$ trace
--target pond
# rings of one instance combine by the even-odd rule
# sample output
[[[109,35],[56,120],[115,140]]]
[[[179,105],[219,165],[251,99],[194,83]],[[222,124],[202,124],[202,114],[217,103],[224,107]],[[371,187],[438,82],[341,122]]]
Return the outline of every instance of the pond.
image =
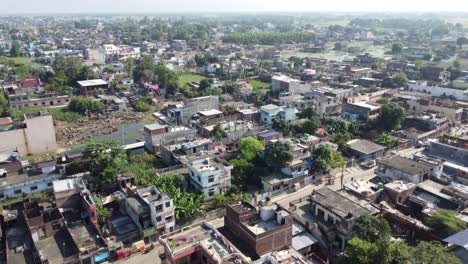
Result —
[[[144,123],[131,123],[123,126],[116,131],[110,134],[103,134],[95,136],[94,139],[99,140],[117,140],[123,145],[139,142],[144,141],[144,137],[143,133],[144,129]]]

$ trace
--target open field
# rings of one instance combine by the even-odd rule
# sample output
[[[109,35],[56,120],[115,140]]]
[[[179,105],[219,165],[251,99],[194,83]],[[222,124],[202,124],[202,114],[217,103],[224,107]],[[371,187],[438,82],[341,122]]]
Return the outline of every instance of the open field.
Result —
[[[201,75],[190,73],[184,73],[179,75],[178,85],[181,87],[186,85],[187,83],[194,82],[192,81],[198,82],[204,79],[205,77]]]
[[[253,87],[251,88],[258,89],[262,89],[269,88],[270,84],[268,83],[255,80],[250,81],[249,84]]]
[[[292,56],[295,56],[303,58],[306,57],[310,57],[321,58],[330,60],[341,61],[354,58],[356,55],[364,53],[369,53],[373,56],[383,58],[388,55],[385,55],[386,47],[384,46],[376,46],[370,41],[353,41],[347,43],[347,48],[354,47],[358,47],[362,49],[362,52],[355,53],[351,53],[346,50],[341,51],[333,50],[334,44],[332,43],[328,43],[325,48],[325,51],[317,53],[303,52],[299,50],[289,50],[281,52],[281,58],[286,59]]]

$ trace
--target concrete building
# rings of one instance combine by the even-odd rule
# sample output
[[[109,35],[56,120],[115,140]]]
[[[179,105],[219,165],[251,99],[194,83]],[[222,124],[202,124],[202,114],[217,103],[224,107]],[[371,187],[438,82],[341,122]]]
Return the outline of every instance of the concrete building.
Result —
[[[159,238],[160,244],[164,247],[167,258],[166,257],[166,262],[170,264],[189,263],[198,263],[217,264],[232,263],[245,264],[250,263],[250,260],[241,252],[225,237],[219,232],[215,226],[207,222],[203,222],[202,224],[195,224],[165,235]]]
[[[254,253],[260,256],[270,252],[287,248],[292,246],[292,231],[293,217],[287,211],[280,209],[275,205],[267,206],[263,207],[258,210],[251,204],[243,202],[232,202],[226,206],[226,214],[224,218],[224,224],[231,234]]]
[[[380,212],[371,203],[365,200],[360,200],[352,195],[343,190],[339,191],[334,191],[326,187],[325,188],[314,190],[311,196],[311,211],[315,220],[323,234],[330,242],[334,242],[332,247],[339,251],[344,249],[347,240],[350,239],[350,234],[355,220],[360,216],[368,214],[374,215]]]
[[[467,167],[468,167],[468,136],[455,137],[445,136],[440,139],[429,140],[428,154],[435,157]]]
[[[151,215],[151,221],[153,225],[156,229],[159,234],[163,234],[168,233],[174,231],[175,221],[174,208],[173,199],[166,194],[158,191],[156,187],[152,186],[147,187],[136,190],[138,195],[149,206]]]
[[[442,173],[443,165],[434,165],[421,161],[416,161],[396,155],[394,156],[387,157],[377,161],[378,166],[377,171],[377,176],[384,179],[395,180],[402,180],[408,182],[414,183],[416,184],[428,179],[432,176],[433,177],[439,178]]]
[[[367,160],[376,159],[383,156],[384,154],[385,147],[367,140],[361,139],[355,139],[348,142],[347,143],[349,150],[351,154],[352,155],[360,160]]]
[[[296,114],[297,110],[295,108],[291,108],[289,107],[285,108],[272,104],[268,104],[270,105],[265,105],[260,108],[260,122],[269,126],[273,125],[273,121],[277,118],[286,119],[284,120],[292,121],[296,119]]]
[[[173,126],[157,124],[156,123],[149,125],[145,125],[143,134],[145,139],[145,148],[152,153],[155,153],[159,151],[161,145],[164,145],[170,142],[174,141],[179,138],[194,138],[196,131],[187,127],[183,126],[173,127]]]
[[[290,95],[294,95],[299,94],[300,87],[301,85],[301,81],[284,75],[280,75],[282,76],[274,76],[272,77],[271,86],[271,93],[272,91],[274,97],[278,97],[282,93],[289,93]]]
[[[80,91],[81,94],[86,96],[97,95],[100,93],[100,90],[105,91],[109,88],[109,84],[108,82],[101,79],[95,79],[93,80],[87,80],[77,81],[78,87]]]
[[[380,105],[376,103],[370,102],[360,101],[362,102],[351,103],[347,103],[343,104],[342,109],[342,116],[344,119],[353,120],[363,120],[367,121],[370,118],[374,118],[378,116],[380,109]]]
[[[191,186],[205,195],[205,199],[209,200],[213,199],[215,194],[224,193],[231,188],[231,171],[234,167],[230,163],[217,157],[213,158],[203,155],[199,156],[191,157],[191,159],[187,166],[189,170],[189,174]]]
[[[468,90],[452,88],[444,87],[443,86],[431,85],[426,82],[418,83],[414,82],[410,83],[408,83],[408,88],[410,91],[426,93],[434,97],[446,97],[462,101],[468,101]]]
[[[175,107],[167,110],[168,117],[171,118],[174,123],[178,125],[182,125],[184,124],[189,125],[191,120],[192,116],[199,112],[214,109],[219,109],[220,105],[218,96],[205,96],[203,97],[192,98],[181,103]]]
[[[41,112],[26,114],[22,123],[13,124],[8,126],[2,131],[0,131],[0,153],[7,152],[18,152],[20,156],[31,154],[35,154],[54,151],[57,149],[56,137],[54,127],[52,116],[48,111],[42,111]]]

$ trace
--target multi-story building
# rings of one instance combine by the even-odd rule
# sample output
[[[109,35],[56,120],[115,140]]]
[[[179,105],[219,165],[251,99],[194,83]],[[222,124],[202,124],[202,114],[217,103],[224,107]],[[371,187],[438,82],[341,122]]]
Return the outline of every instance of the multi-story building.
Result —
[[[346,242],[350,237],[350,235],[354,221],[360,216],[368,214],[375,215],[380,211],[366,200],[360,200],[343,190],[339,191],[334,191],[325,186],[325,188],[314,190],[311,196],[310,208],[315,221],[319,226],[321,231],[331,243],[333,248],[339,251],[344,249]]]
[[[432,176],[433,177],[439,178],[442,173],[443,165],[441,164],[434,165],[421,161],[417,161],[406,158],[398,155],[394,155],[389,157],[383,158],[377,161],[378,166],[377,171],[377,176],[384,179],[395,180],[402,180],[416,184],[428,179]]]
[[[224,218],[225,227],[229,230],[229,232],[259,256],[261,256],[272,251],[280,250],[292,246],[292,233],[293,217],[286,211],[272,205],[263,207],[258,210],[251,204],[243,202],[234,202],[226,205],[226,214]]]
[[[353,120],[357,120],[357,119],[366,121],[370,118],[374,118],[378,116],[380,109],[380,105],[376,103],[370,102],[361,101],[361,102],[343,104],[342,109],[342,117],[346,119]]]
[[[184,126],[172,127],[168,125],[154,124],[149,125],[145,125],[144,129],[145,147],[147,150],[153,153],[159,151],[160,146],[175,140],[178,138],[195,138],[195,132],[194,130]]]
[[[231,187],[231,171],[234,167],[230,163],[217,157],[211,158],[206,155],[190,157],[190,161],[187,165],[189,172],[191,186],[205,195],[205,199],[209,200],[213,199],[215,194],[224,193]]]
[[[280,75],[282,76],[274,76],[272,77],[271,86],[271,91],[274,96],[278,98],[281,93],[288,93],[292,95],[298,94],[299,87],[301,86],[301,81],[284,75]]]
[[[174,208],[173,199],[165,193],[161,193],[157,188],[153,186],[142,188],[137,190],[138,196],[149,206],[150,210],[151,218],[151,222],[158,232],[158,234],[162,234],[171,232],[174,230],[175,222]]]
[[[0,153],[7,152],[18,152],[20,156],[31,154],[35,154],[54,151],[57,149],[56,136],[52,116],[48,111],[41,111],[36,113],[24,114],[24,122],[9,125],[2,130],[0,130]]]
[[[261,123],[271,126],[273,124],[274,120],[278,118],[285,119],[285,120],[292,121],[296,119],[296,114],[297,110],[294,108],[289,107],[285,108],[272,104],[268,104],[270,105],[265,105],[260,108],[260,119]]]

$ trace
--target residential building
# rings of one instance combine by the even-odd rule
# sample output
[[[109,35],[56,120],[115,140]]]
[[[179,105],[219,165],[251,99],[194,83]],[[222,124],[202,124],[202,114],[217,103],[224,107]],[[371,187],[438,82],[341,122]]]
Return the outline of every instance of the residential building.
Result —
[[[189,172],[191,186],[205,195],[205,199],[209,200],[213,199],[215,194],[225,193],[231,186],[231,171],[234,167],[230,163],[217,157],[213,158],[203,155],[192,157],[191,156],[190,161],[187,165]]]
[[[161,145],[164,145],[175,140],[179,138],[195,138],[195,132],[194,130],[184,126],[180,126],[176,127],[167,125],[163,125],[155,123],[150,125],[145,125],[143,132],[145,140],[145,148],[152,153],[155,153],[159,151]]]
[[[209,222],[204,222],[201,224],[195,224],[173,232],[162,236],[159,239],[160,244],[164,247],[167,258],[166,257],[166,262],[171,264],[186,263],[206,263],[213,264],[234,263],[245,264],[250,263],[250,260],[241,252]]]
[[[268,105],[261,106],[260,111],[260,119],[261,123],[271,126],[276,118],[279,118],[284,119],[288,121],[292,121],[296,119],[296,114],[297,110],[294,108],[289,108],[291,107],[284,108],[276,105],[270,104]]]
[[[376,159],[382,157],[384,154],[385,147],[367,140],[361,139],[355,139],[348,142],[347,143],[350,154],[358,159],[363,161],[368,160]]]
[[[378,166],[377,171],[377,176],[383,179],[396,180],[403,180],[407,182],[415,183],[419,183],[431,177],[440,177],[442,172],[443,164],[435,165],[429,164],[425,162],[412,160],[398,155],[387,157],[381,159],[377,161]]]
[[[226,206],[226,214],[224,218],[224,223],[227,230],[231,234],[243,244],[260,257],[270,252],[284,249],[292,246],[292,231],[293,217],[286,211],[279,208],[275,205],[265,206],[257,210],[253,205],[245,202],[232,202]]]
[[[137,190],[138,196],[149,206],[151,215],[151,221],[153,225],[156,229],[159,235],[167,233],[174,231],[175,221],[174,208],[173,199],[169,195],[165,193],[161,193],[157,188],[153,186],[142,188]]]
[[[284,75],[280,75],[282,76],[274,76],[272,77],[271,86],[271,92],[273,93],[274,97],[278,97],[282,93],[287,93],[291,95],[294,95],[299,94],[300,87],[301,85],[301,81]]]
[[[339,252],[343,250],[347,241],[350,237],[353,224],[358,217],[369,214],[374,215],[380,211],[368,201],[359,199],[343,190],[339,191],[335,191],[327,187],[325,187],[317,190],[314,190],[311,196],[310,208],[316,222],[324,235],[329,241],[333,241],[331,244],[333,248]]]
[[[31,154],[35,154],[55,151],[57,148],[56,136],[52,116],[48,111],[41,111],[35,113],[25,114],[23,122],[10,125],[5,129],[0,132],[0,153],[7,152],[18,152],[20,156]]]
[[[92,80],[86,80],[78,81],[78,87],[80,91],[81,94],[86,96],[90,95],[96,95],[105,91],[109,88],[109,84],[108,82],[103,80],[104,79],[94,79]]]
[[[343,104],[342,109],[342,115],[341,115],[344,119],[353,120],[363,120],[367,121],[370,118],[374,118],[378,116],[380,109],[380,105],[376,103],[370,102],[360,101],[362,102],[351,103],[347,103]]]

